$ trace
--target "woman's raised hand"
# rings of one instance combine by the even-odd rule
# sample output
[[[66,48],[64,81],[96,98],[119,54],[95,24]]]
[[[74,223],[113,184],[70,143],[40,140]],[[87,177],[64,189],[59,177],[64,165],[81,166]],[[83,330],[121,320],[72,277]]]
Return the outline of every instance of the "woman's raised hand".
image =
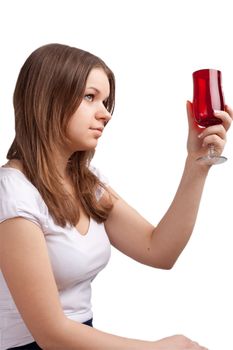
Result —
[[[191,102],[187,101],[187,113],[189,125],[189,132],[187,144],[187,148],[189,156],[194,159],[205,156],[207,153],[209,145],[214,145],[214,148],[218,156],[222,154],[226,141],[226,136],[227,132],[230,127],[233,117],[233,110],[229,106],[225,106],[225,111],[216,111],[215,114],[216,117],[222,120],[222,123],[217,125],[213,125],[206,128],[202,128],[198,126],[194,119],[192,106]]]

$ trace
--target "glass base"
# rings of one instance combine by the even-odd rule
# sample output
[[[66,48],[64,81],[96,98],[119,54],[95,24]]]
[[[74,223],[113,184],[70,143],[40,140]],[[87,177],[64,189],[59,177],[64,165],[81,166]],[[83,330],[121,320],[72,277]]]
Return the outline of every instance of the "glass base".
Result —
[[[206,165],[214,165],[221,164],[227,161],[227,158],[223,156],[216,156],[212,155],[214,156],[207,155],[207,156],[200,157],[195,161],[197,161],[201,164]]]

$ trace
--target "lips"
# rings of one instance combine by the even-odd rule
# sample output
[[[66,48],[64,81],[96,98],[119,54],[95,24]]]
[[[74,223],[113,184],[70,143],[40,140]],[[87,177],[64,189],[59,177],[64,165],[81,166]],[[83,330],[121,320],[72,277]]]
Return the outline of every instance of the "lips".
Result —
[[[89,128],[92,130],[96,130],[102,132],[103,132],[104,128],[105,127],[98,127],[94,128]]]

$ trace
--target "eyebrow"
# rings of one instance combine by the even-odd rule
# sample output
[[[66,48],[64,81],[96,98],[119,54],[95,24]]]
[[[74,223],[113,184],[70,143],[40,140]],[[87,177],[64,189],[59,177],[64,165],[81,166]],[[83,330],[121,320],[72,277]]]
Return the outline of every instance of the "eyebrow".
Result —
[[[97,93],[101,93],[100,92],[97,88],[90,86],[91,87],[86,87],[86,89],[92,89],[96,91]]]

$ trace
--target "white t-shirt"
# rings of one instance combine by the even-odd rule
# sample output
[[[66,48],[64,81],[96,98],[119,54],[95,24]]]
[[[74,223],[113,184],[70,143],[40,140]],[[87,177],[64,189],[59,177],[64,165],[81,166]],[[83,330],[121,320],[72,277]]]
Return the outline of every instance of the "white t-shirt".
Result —
[[[22,172],[14,168],[0,167],[0,222],[13,217],[22,217],[31,221],[40,227],[44,234],[53,271],[60,297],[60,301],[65,315],[72,320],[79,322],[84,322],[92,318],[91,297],[91,282],[97,274],[107,263],[110,257],[110,243],[103,224],[99,224],[91,218],[88,231],[85,235],[81,235],[74,226],[68,225],[64,228],[55,224],[53,219],[49,214],[48,209],[39,192],[25,176]],[[9,290],[2,274],[0,270],[0,350],[4,350],[11,347],[15,347],[29,343],[34,341],[34,340],[22,319],[12,298]]]

